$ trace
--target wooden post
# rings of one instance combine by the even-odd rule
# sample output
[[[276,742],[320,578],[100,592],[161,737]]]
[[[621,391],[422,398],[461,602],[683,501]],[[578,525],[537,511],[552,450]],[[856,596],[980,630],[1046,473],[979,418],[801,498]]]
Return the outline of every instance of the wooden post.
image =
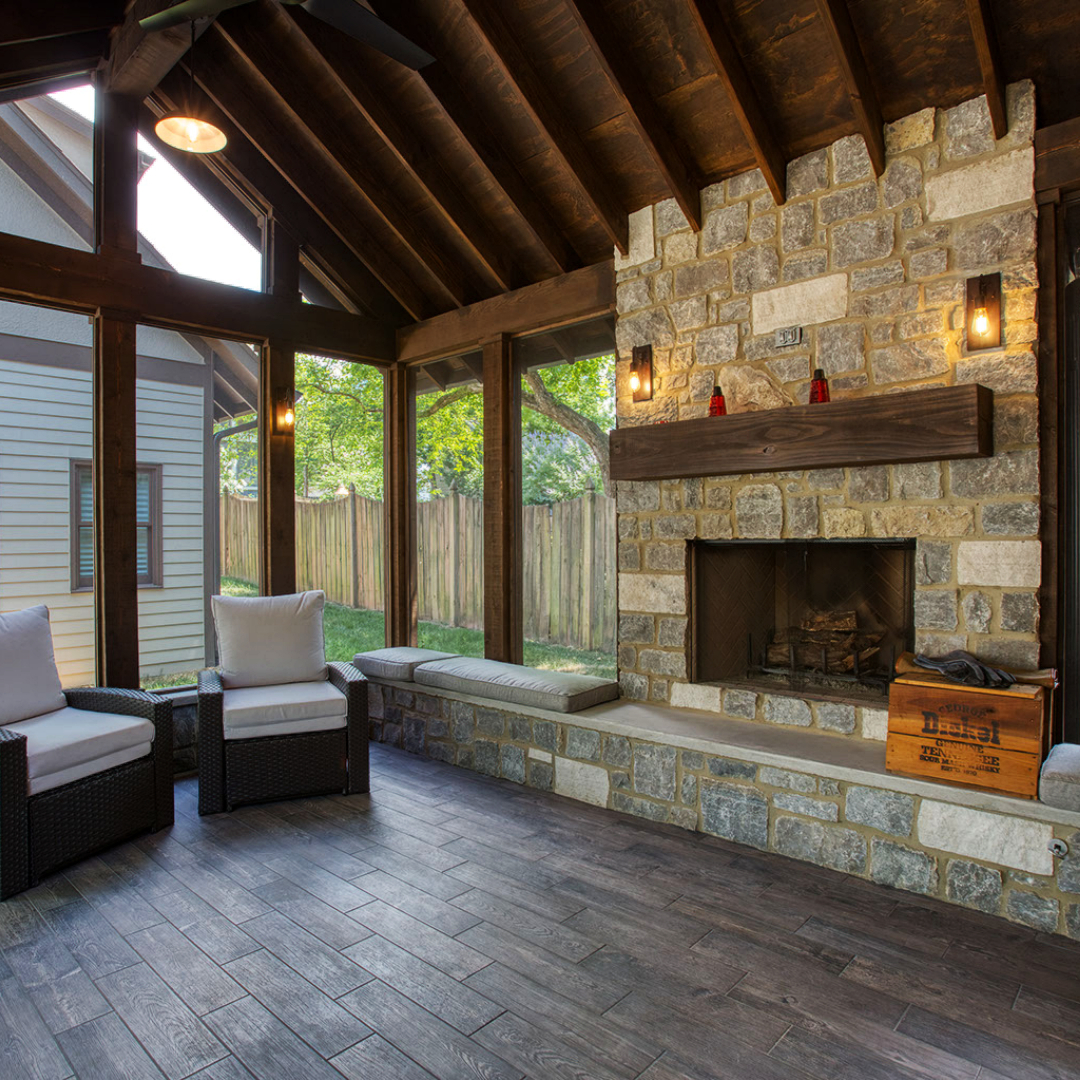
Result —
[[[484,637],[486,658],[521,664],[523,657],[522,587],[521,576],[521,436],[521,380],[513,362],[511,340],[505,333],[483,342],[484,476]]]
[[[580,641],[586,649],[596,649],[595,622],[596,606],[594,602],[594,559],[596,496],[592,480],[587,483],[586,491],[582,501],[582,519],[583,523],[581,557],[581,618],[583,623]]]
[[[355,484],[351,483],[349,487],[348,508],[348,522],[347,527],[349,538],[349,547],[351,559],[351,606],[355,609],[360,608],[360,557],[358,537],[357,518],[358,508]]]
[[[273,430],[275,409],[283,395],[293,396],[295,391],[295,344],[283,337],[274,337],[266,343],[262,351],[260,386],[259,439],[260,463],[259,494],[261,526],[260,590],[263,595],[291,594],[296,591],[295,509],[295,434],[275,434]],[[296,300],[299,294],[299,246],[275,218],[269,217],[264,231],[264,292],[289,302]]]
[[[409,370],[404,364],[393,364],[385,376],[385,433],[384,450],[386,485],[384,508],[385,612],[386,642],[388,646],[415,646],[417,642],[417,583],[415,471],[415,427],[413,415],[413,397]]]
[[[448,543],[449,551],[448,555],[449,573],[449,605],[450,625],[459,627],[461,616],[461,595],[463,567],[461,556],[461,498],[455,478],[450,484],[450,523]]]
[[[136,323],[132,313],[99,309],[94,316],[93,385],[94,608],[97,682],[102,685],[129,688],[139,687],[138,601],[136,555]],[[104,91],[99,85],[97,95],[94,165],[95,248],[137,262],[137,130],[138,102]]]

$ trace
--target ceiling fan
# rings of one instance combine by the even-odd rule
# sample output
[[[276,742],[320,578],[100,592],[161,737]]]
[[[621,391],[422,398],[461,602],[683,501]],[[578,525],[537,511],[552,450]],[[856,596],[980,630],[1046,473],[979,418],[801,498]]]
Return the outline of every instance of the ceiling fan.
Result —
[[[417,70],[434,62],[434,57],[388,25],[371,11],[354,0],[276,0],[280,3],[299,6],[315,17],[410,68]],[[252,2],[252,0],[180,0],[180,2],[156,14],[140,20],[140,26],[148,32],[161,31],[198,19],[214,16],[226,10]]]

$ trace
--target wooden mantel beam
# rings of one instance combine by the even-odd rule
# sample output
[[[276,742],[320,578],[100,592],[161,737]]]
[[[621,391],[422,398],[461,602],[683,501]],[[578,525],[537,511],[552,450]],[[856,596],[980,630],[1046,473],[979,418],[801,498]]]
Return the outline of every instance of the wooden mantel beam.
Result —
[[[619,36],[609,14],[599,0],[566,0],[567,6],[660,173],[666,186],[695,232],[700,231],[702,220],[700,190],[703,185],[686,148],[678,144],[672,132],[672,126],[662,114]]]
[[[290,337],[300,349],[383,364],[394,360],[394,325],[349,313],[262,294],[140,264],[132,258],[110,252],[90,253],[0,232],[0,299],[51,306],[92,315],[100,309],[128,311],[145,323],[171,329],[258,343],[275,336]]]
[[[990,7],[989,0],[967,0],[967,11],[981,71],[995,138],[1002,139],[1008,130],[1004,77],[997,36]]]
[[[543,82],[500,10],[502,0],[460,0],[477,31],[538,129],[584,195],[601,225],[617,249],[624,255],[628,252],[628,216],[624,207],[618,205],[612,194],[612,185],[596,163],[581,137],[571,125],[551,92]]]
[[[555,328],[610,314],[615,311],[615,279],[613,263],[608,261],[566,274],[401,328],[398,332],[398,360],[410,364],[456,355],[478,348],[479,343],[500,334],[513,336]]]
[[[727,90],[733,110],[776,202],[781,205],[785,199],[786,175],[786,159],[777,140],[755,89],[715,0],[687,0],[690,12],[716,71]]]
[[[886,164],[885,157],[884,124],[878,98],[870,77],[864,54],[853,25],[847,0],[817,0],[819,16],[833,47],[847,90],[856,122],[863,136],[875,174],[879,176],[884,172]]]

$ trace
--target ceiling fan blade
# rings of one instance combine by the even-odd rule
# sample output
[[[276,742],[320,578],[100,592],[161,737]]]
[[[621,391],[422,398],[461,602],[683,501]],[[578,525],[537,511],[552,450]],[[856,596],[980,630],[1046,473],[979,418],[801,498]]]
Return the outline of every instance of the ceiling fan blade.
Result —
[[[140,20],[140,26],[147,32],[162,31],[198,19],[216,15],[225,10],[251,2],[251,0],[183,0],[181,2],[156,14]]]
[[[384,22],[370,11],[353,0],[302,0],[300,6],[310,14],[410,68],[417,70],[433,63],[435,58]]]

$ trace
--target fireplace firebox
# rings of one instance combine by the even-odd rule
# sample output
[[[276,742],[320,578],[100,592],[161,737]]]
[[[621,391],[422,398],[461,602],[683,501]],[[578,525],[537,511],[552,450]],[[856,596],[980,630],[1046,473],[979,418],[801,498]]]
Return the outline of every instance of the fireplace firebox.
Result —
[[[691,544],[692,581],[692,681],[765,690],[790,690],[828,698],[879,699],[886,695],[896,656],[913,648],[914,540],[698,541]]]

